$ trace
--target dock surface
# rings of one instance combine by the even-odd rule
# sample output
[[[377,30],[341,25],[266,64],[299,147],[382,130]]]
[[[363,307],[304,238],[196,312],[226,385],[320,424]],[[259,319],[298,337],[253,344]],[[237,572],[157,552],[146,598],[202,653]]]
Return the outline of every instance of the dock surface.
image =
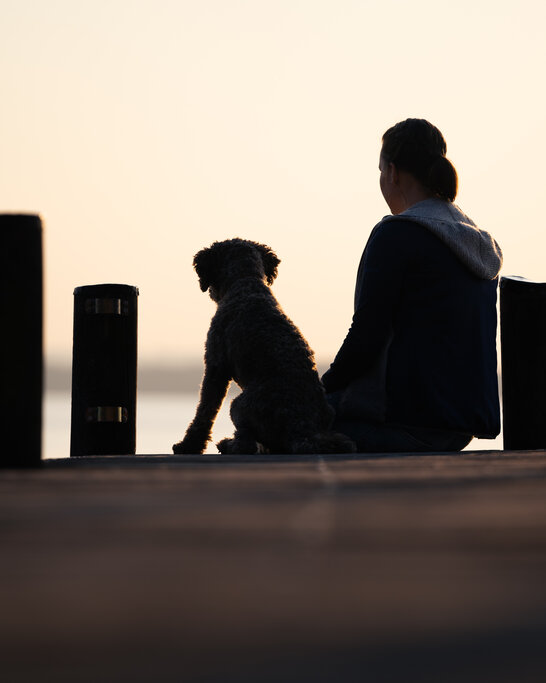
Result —
[[[38,470],[0,470],[0,672],[5,683],[48,682],[257,682],[389,681],[450,682],[546,681],[546,451],[505,452],[467,451],[457,455],[337,456],[128,456],[46,460]]]

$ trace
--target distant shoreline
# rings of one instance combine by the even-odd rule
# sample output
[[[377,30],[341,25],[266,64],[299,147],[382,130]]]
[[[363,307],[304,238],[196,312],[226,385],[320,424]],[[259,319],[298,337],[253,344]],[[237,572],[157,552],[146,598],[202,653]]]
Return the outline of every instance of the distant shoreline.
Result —
[[[203,372],[203,363],[190,363],[182,365],[161,365],[142,362],[138,368],[138,391],[144,391],[170,393],[198,392]],[[46,363],[45,376],[45,387],[47,391],[56,392],[71,392],[71,366],[55,363]]]
[[[138,366],[138,392],[187,393],[198,393],[203,375],[203,361],[164,365],[157,363],[142,361]],[[46,363],[45,376],[45,387],[48,392],[71,392],[71,367],[65,364],[54,362]],[[319,363],[319,373],[322,374],[328,366]]]

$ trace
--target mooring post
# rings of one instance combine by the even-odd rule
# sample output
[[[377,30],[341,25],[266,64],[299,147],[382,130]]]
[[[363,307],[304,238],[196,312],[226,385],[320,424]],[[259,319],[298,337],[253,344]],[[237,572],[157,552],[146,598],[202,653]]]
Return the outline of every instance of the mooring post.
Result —
[[[501,354],[502,362],[502,389],[504,450],[542,449],[546,448],[546,283],[537,283],[518,277],[502,277],[500,285]]]
[[[138,288],[120,284],[105,284],[78,287],[74,291],[74,317],[72,387],[71,440],[70,457],[90,455],[117,455],[134,454],[136,450],[137,333],[137,306]]]
[[[1,214],[0,219],[0,298],[2,329],[0,336],[0,432],[2,440],[0,451],[0,467],[31,467],[39,465],[41,460],[43,370],[42,277],[42,224],[39,216],[27,214]]]

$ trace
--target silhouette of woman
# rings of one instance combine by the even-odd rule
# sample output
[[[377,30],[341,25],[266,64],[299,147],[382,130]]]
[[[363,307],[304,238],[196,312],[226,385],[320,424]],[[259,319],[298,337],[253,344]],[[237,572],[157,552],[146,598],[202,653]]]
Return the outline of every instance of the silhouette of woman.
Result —
[[[453,202],[457,192],[457,172],[446,156],[446,143],[439,129],[423,119],[406,119],[385,132],[379,162],[381,192],[392,213],[375,226],[364,249],[357,275],[354,316],[348,334],[328,371],[322,377],[330,404],[337,410],[333,428],[353,438],[361,452],[460,451],[475,437],[494,438],[500,432],[496,344],[498,274],[502,264],[502,252],[494,239],[474,224]]]

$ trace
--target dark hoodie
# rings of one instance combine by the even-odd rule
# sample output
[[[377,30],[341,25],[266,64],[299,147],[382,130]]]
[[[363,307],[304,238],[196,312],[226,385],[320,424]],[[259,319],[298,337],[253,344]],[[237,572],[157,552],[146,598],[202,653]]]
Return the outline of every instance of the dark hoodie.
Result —
[[[372,231],[359,266],[355,295],[355,312],[350,330],[332,365],[322,378],[327,392],[341,392],[338,417],[441,430],[492,439],[500,432],[500,413],[498,395],[496,341],[497,314],[496,307],[497,278],[502,262],[502,252],[489,233],[481,230],[454,204],[430,198],[415,205],[401,215],[385,217]]]

